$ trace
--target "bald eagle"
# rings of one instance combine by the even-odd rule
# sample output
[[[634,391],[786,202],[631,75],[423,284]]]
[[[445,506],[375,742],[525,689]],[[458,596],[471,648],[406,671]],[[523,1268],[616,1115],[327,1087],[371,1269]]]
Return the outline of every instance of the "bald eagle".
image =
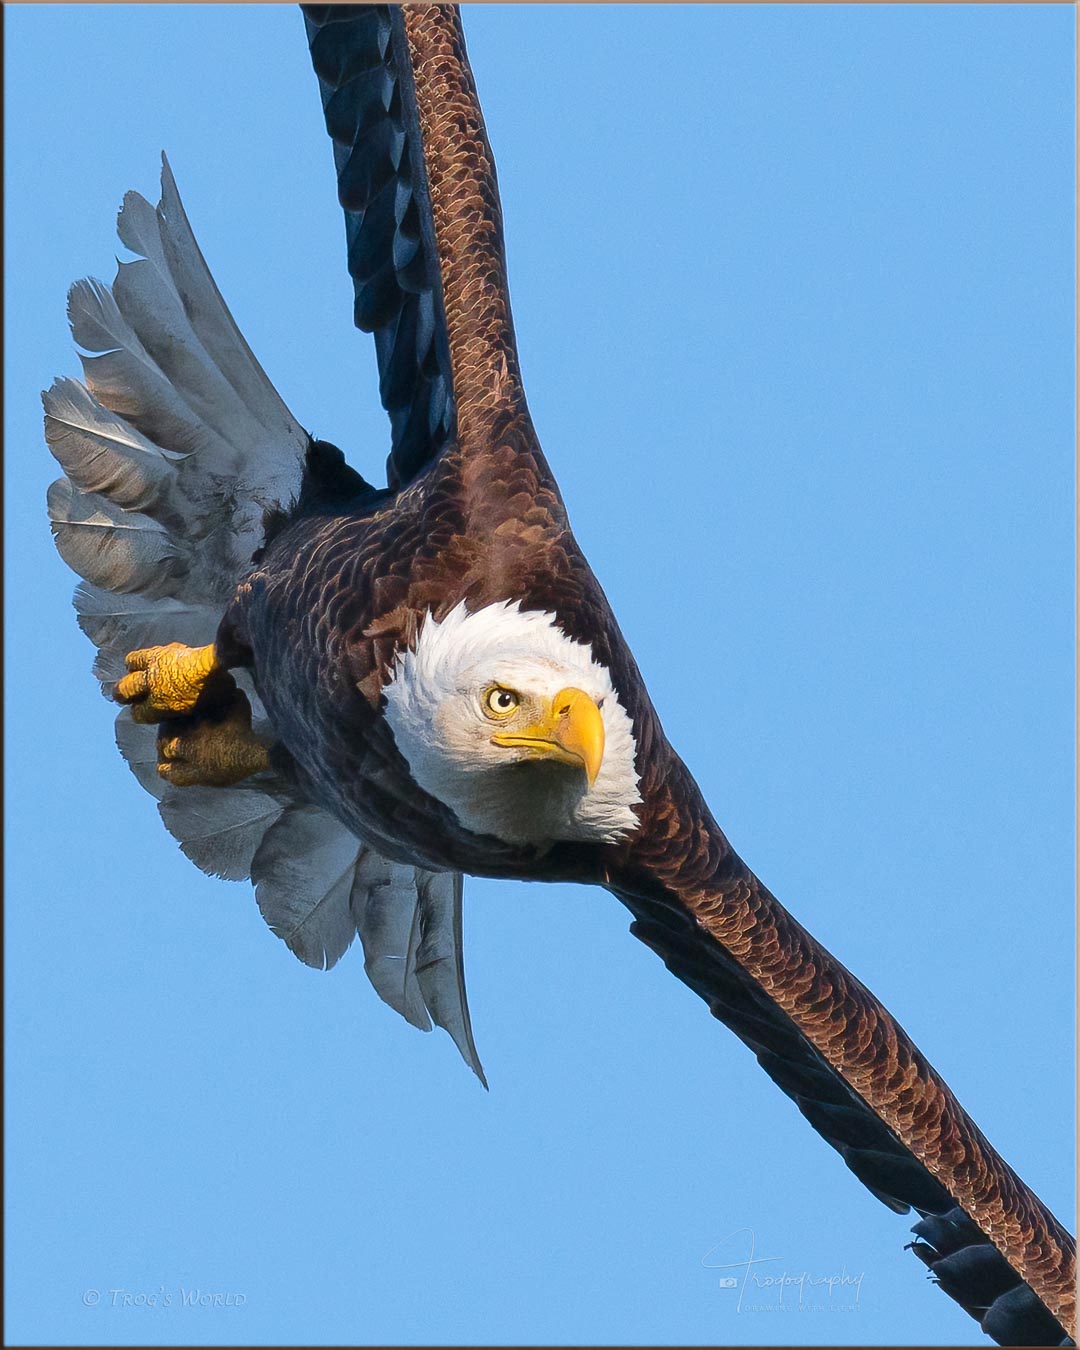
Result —
[[[604,594],[577,544],[525,404],[509,307],[495,171],[454,6],[304,6],[309,43],[334,151],[359,328],[373,333],[392,440],[385,488],[367,483],[332,444],[310,437],[276,393],[233,322],[198,248],[166,162],[158,208],[131,192],[119,216],[120,239],[138,258],[122,265],[112,286],[77,282],[68,307],[86,382],[60,379],[45,394],[46,440],[65,473],[50,489],[50,514],[61,555],[85,579],[75,594],[80,623],[99,649],[94,673],[124,707],[116,723],[120,749],[192,861],[217,876],[252,879],[262,915],[303,962],[332,967],[358,936],[375,990],[417,1027],[443,1026],[482,1079],[465,996],[461,941],[462,874],[601,885],[631,909],[634,931],[749,1046],[765,1070],[874,1194],[897,1212],[919,1211],[914,1252],[991,1337],[1008,1344],[1060,1344],[1074,1332],[1073,1239],[984,1139],[932,1066],[875,997],[799,925],[736,855],[666,737]]]

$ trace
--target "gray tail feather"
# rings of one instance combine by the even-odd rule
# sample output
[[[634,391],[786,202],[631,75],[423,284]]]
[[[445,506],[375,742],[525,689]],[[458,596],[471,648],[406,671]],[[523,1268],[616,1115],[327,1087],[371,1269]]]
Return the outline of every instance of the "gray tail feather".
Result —
[[[161,198],[156,209],[137,193],[126,194],[117,231],[137,260],[121,263],[112,287],[91,280],[76,282],[69,295],[69,315],[86,382],[60,377],[43,395],[46,443],[64,472],[49,489],[49,515],[60,556],[83,578],[74,595],[79,624],[98,650],[93,672],[107,689],[125,673],[124,656],[133,649],[178,641],[197,646],[213,642],[221,616],[263,539],[265,519],[290,510],[300,494],[310,439],[277,394],[234,323],[195,240],[164,156]],[[461,958],[461,878],[389,863],[324,810],[299,800],[295,786],[268,772],[231,788],[174,788],[157,776],[156,729],[135,723],[125,709],[116,718],[117,745],[140,783],[156,798],[161,818],[192,862],[211,875],[255,881],[258,904],[270,928],[308,965],[329,969],[360,934],[368,973],[379,995],[413,1024],[429,1030],[432,1019],[452,1035],[468,1065],[484,1080],[469,1025]],[[237,673],[253,707],[253,730],[269,743],[275,734],[247,672]]]

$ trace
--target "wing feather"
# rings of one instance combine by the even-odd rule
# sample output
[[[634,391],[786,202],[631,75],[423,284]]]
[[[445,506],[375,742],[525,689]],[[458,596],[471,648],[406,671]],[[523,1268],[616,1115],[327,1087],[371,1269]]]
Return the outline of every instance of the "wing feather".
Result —
[[[380,378],[380,397],[391,419],[392,443],[387,469],[390,486],[404,485],[418,475],[453,436],[455,414],[437,248],[433,231],[412,76],[400,6],[375,5],[305,5],[304,12],[313,66],[319,81],[327,129],[333,143],[339,198],[345,213],[348,268],[354,284],[354,320],[359,328],[374,334]]]

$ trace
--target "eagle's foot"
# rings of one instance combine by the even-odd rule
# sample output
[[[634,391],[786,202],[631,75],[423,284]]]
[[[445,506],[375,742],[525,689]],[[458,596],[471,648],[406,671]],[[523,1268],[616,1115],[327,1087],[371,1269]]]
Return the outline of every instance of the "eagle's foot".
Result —
[[[162,724],[157,743],[159,776],[176,787],[201,786],[226,787],[269,768],[268,749],[253,734],[251,726],[251,706],[245,694],[234,686],[233,694],[224,712],[171,719]]]
[[[220,662],[213,644],[193,649],[177,642],[129,652],[125,659],[128,674],[115,684],[112,694],[116,701],[131,706],[133,720],[142,723],[155,723],[171,718],[216,712],[223,714],[228,711],[237,688],[233,678]]]
[[[219,659],[213,644],[198,648],[172,643],[131,652],[124,658],[129,673],[114,685],[113,698],[131,708],[133,720],[144,724],[162,723],[157,742],[159,775],[174,786],[229,786],[269,767],[267,748],[252,733],[250,703]]]

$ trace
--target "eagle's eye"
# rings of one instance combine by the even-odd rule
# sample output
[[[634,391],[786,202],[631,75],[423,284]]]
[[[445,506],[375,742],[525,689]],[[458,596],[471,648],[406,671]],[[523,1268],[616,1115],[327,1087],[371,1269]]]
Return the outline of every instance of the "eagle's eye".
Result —
[[[520,698],[514,691],[498,686],[493,686],[487,690],[484,699],[484,706],[487,713],[498,718],[504,718],[509,716],[520,706]]]

